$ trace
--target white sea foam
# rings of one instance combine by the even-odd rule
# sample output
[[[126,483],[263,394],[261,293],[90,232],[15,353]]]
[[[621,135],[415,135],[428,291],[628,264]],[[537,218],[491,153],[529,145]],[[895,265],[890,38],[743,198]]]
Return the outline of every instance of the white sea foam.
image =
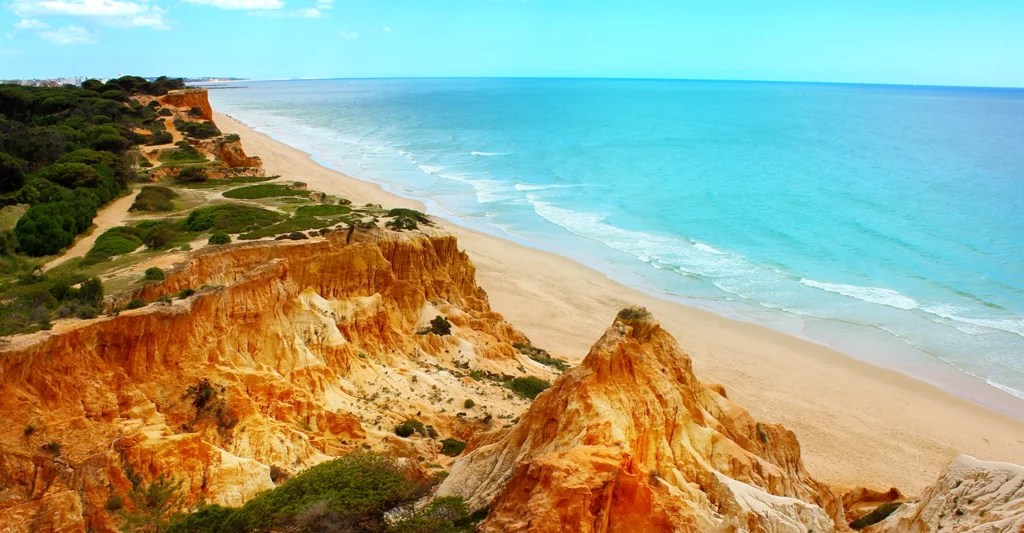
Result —
[[[418,164],[418,168],[427,174],[438,176],[444,170],[444,166],[430,165],[422,164]]]
[[[506,154],[494,152],[473,151],[472,150],[471,155],[478,156],[483,156],[487,157],[496,156],[506,155]]]
[[[1018,335],[1024,337],[1024,319],[992,318],[973,318],[960,316],[956,313],[960,311],[965,311],[965,309],[957,307],[945,305],[931,306],[922,308],[923,311],[952,321],[988,329],[991,330],[997,330]]]
[[[1019,390],[996,382],[990,379],[986,378],[985,380],[988,384],[1009,394],[1018,398],[1024,399],[1024,391]]]
[[[884,288],[859,286],[821,282],[804,278],[801,278],[800,283],[811,287],[838,294],[870,303],[878,304],[905,310],[911,310],[918,307],[917,301],[894,290]]]

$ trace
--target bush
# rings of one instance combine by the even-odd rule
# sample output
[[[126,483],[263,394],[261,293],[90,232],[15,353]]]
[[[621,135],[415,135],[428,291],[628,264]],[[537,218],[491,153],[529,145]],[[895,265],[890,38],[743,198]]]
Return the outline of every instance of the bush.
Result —
[[[99,236],[89,254],[108,258],[114,256],[123,255],[134,251],[144,244],[139,236],[143,233],[135,227],[120,226],[109,229]]]
[[[285,218],[282,214],[262,208],[240,204],[220,204],[193,210],[183,223],[183,229],[190,231],[204,231],[215,229],[228,233],[238,233],[254,227],[263,227],[279,221]]]
[[[433,225],[423,212],[404,208],[395,208],[388,211],[384,216],[393,219],[385,223],[386,227],[395,231],[408,230],[414,230],[418,228],[418,224]]]
[[[150,267],[145,271],[144,276],[144,281],[160,281],[165,279],[165,274],[163,270],[158,267]]]
[[[318,205],[302,206],[297,209],[296,216],[307,216],[311,217],[318,216],[331,216],[347,214],[351,212],[351,207],[340,205],[320,204]]]
[[[860,530],[877,523],[885,519],[901,506],[901,502],[888,502],[877,507],[872,512],[849,524],[851,529]]]
[[[154,250],[163,248],[171,242],[178,234],[170,223],[162,222],[150,227],[144,231],[140,238],[147,247]]]
[[[172,211],[174,207],[172,200],[179,197],[177,193],[168,187],[148,185],[142,187],[135,200],[130,208],[131,211]]]
[[[178,148],[162,150],[158,158],[162,162],[170,164],[183,163],[206,162],[206,157],[197,150],[187,141],[180,141],[174,144]]]
[[[200,166],[188,166],[180,169],[174,177],[174,180],[185,183],[202,182],[206,181],[208,177],[204,168]]]
[[[441,453],[448,456],[454,457],[459,455],[466,449],[466,443],[458,440],[449,438],[442,441],[442,446]]]
[[[221,132],[210,122],[206,121],[200,122],[189,122],[175,119],[174,124],[175,128],[179,130],[184,136],[200,139],[205,139],[220,136]]]
[[[55,184],[68,188],[89,187],[94,185],[99,181],[100,176],[94,168],[84,163],[63,163],[59,164],[55,164],[45,168],[36,174],[39,177],[47,180]]]
[[[234,199],[258,199],[289,196],[300,197],[308,197],[310,191],[302,190],[297,190],[289,189],[286,185],[269,183],[265,184],[253,185],[230,190],[223,193],[223,196]]]
[[[11,192],[19,189],[25,184],[25,177],[24,170],[19,160],[5,153],[0,152],[0,193]]]
[[[551,387],[550,383],[546,381],[533,376],[517,377],[510,382],[510,388],[520,397],[532,400],[542,392]]]
[[[132,298],[126,305],[126,309],[132,310],[133,309],[137,309],[145,306],[145,302],[139,298]]]
[[[527,344],[521,344],[517,343],[512,345],[521,353],[528,356],[533,360],[544,365],[553,367],[561,371],[565,371],[570,367],[567,361],[553,357],[549,353],[542,349],[537,348]]]
[[[189,117],[198,118],[202,117],[203,113],[202,109],[196,106],[193,106],[187,113]]]
[[[116,494],[112,494],[108,499],[105,505],[106,510],[113,512],[120,511],[123,507],[123,500],[120,496]]]
[[[80,301],[90,306],[95,307],[99,306],[103,299],[104,291],[101,280],[97,277],[92,277],[82,283],[78,291],[77,298]]]
[[[407,423],[402,423],[395,428],[395,434],[400,437],[407,438],[411,436],[415,431],[413,427]]]
[[[53,455],[60,455],[61,445],[55,441],[51,441],[41,446],[44,451]]]
[[[169,132],[165,130],[154,131],[146,140],[146,144],[151,146],[155,145],[159,145],[171,143],[173,140],[173,135]]]
[[[184,299],[196,294],[196,290],[190,288],[186,288],[181,291],[175,296],[180,299]]]
[[[430,331],[435,334],[441,336],[451,335],[451,323],[444,317],[439,315],[430,321]]]
[[[475,407],[475,402],[471,399],[466,399],[464,403],[464,408],[469,409],[473,409],[471,408]]]
[[[209,237],[208,243],[213,245],[217,245],[230,243],[231,237],[227,233],[221,232],[216,232]]]

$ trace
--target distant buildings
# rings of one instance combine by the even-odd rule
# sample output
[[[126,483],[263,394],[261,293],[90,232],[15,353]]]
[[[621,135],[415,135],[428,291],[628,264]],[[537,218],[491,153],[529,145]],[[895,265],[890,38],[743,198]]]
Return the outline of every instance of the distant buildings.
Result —
[[[0,80],[0,83],[7,84],[14,84],[26,86],[49,87],[59,87],[65,85],[79,85],[88,78],[79,76],[81,77],[71,77],[48,79],[26,79],[4,80]],[[104,82],[107,80],[99,80]]]

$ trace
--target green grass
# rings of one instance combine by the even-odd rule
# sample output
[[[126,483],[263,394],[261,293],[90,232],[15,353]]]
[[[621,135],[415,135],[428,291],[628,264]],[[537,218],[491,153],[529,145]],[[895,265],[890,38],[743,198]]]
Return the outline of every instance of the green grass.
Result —
[[[182,224],[183,229],[190,231],[206,231],[211,229],[228,233],[239,233],[247,231],[253,231],[259,228],[271,225],[284,219],[286,215],[258,207],[241,204],[226,203],[196,209],[192,211]]]
[[[28,210],[29,206],[28,204],[17,204],[3,207],[0,211],[0,231],[13,229],[18,220]]]
[[[172,200],[180,196],[170,188],[162,186],[153,186],[152,185],[142,187],[129,211],[170,211],[174,210],[174,205]]]
[[[514,344],[513,346],[521,353],[527,356],[533,360],[544,365],[553,367],[561,371],[568,370],[570,366],[567,361],[553,357],[549,353],[542,349],[537,348],[527,344]]]
[[[230,190],[223,193],[224,197],[235,199],[260,199],[278,197],[308,197],[310,191],[302,190],[293,190],[282,184],[259,184]]]
[[[542,392],[551,387],[550,383],[546,381],[533,376],[517,377],[510,382],[509,387],[519,396],[530,400],[534,399]]]
[[[196,189],[226,187],[236,185],[262,182],[278,178],[275,176],[242,176],[244,177],[223,178],[201,182],[183,183],[176,184],[176,186],[181,188]]]
[[[298,216],[331,216],[349,214],[352,210],[350,207],[339,205],[317,204],[319,205],[312,205],[302,206],[297,209],[296,214]]]
[[[208,160],[185,140],[175,144],[179,148],[162,150],[158,157],[159,161],[168,164],[193,163],[198,162],[205,162]]]
[[[331,220],[326,220],[314,217],[302,216],[296,216],[286,220],[239,235],[239,240],[249,240],[301,231],[326,228],[343,221],[339,219]]]

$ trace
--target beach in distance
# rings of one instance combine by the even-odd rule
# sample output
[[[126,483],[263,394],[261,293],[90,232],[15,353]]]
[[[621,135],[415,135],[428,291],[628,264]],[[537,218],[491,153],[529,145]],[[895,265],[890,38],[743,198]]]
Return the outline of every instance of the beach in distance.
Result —
[[[790,334],[783,318],[773,328],[725,305],[715,309],[715,299],[700,299],[701,306],[681,304],[614,281],[628,271],[566,241],[565,250],[522,237],[534,247],[515,242],[515,233],[501,237],[441,207],[463,201],[457,189],[450,191],[448,204],[427,197],[426,208],[463,224],[441,221],[444,228],[455,234],[477,268],[478,283],[488,292],[492,307],[528,336],[534,344],[579,362],[618,310],[630,305],[645,305],[693,358],[697,375],[705,382],[723,384],[730,398],[747,407],[759,419],[782,423],[798,435],[807,468],[820,480],[843,486],[897,487],[912,495],[935,480],[935,473],[961,452],[989,460],[1024,463],[1024,401],[965,373],[937,371],[941,364],[908,356],[900,359],[901,371],[891,369],[884,359],[870,361],[887,343],[864,343],[864,358],[853,358],[829,346]],[[303,131],[301,117],[274,116],[275,123],[295,126],[286,132],[258,119],[272,114],[245,113],[244,91],[211,91],[216,123],[222,131],[239,133],[248,152],[261,156],[267,172],[306,182],[310,188],[345,197],[357,204],[374,203],[424,208],[424,202],[408,198],[415,187],[409,183],[400,197],[371,182],[380,176],[360,174],[357,160],[351,176],[324,166],[324,154],[310,155],[323,141],[314,127]],[[910,375],[944,381],[942,388]],[[500,155],[466,155],[470,158],[502,159]],[[361,156],[364,163],[374,157],[371,149]],[[599,219],[588,223],[609,232]],[[328,161],[347,171],[346,161]],[[374,173],[382,168],[367,164],[362,167]],[[637,279],[636,287],[657,281]],[[261,132],[235,118],[244,118]],[[471,189],[476,201],[481,189]],[[730,224],[727,213],[720,223]],[[343,119],[335,127],[344,130]]]

